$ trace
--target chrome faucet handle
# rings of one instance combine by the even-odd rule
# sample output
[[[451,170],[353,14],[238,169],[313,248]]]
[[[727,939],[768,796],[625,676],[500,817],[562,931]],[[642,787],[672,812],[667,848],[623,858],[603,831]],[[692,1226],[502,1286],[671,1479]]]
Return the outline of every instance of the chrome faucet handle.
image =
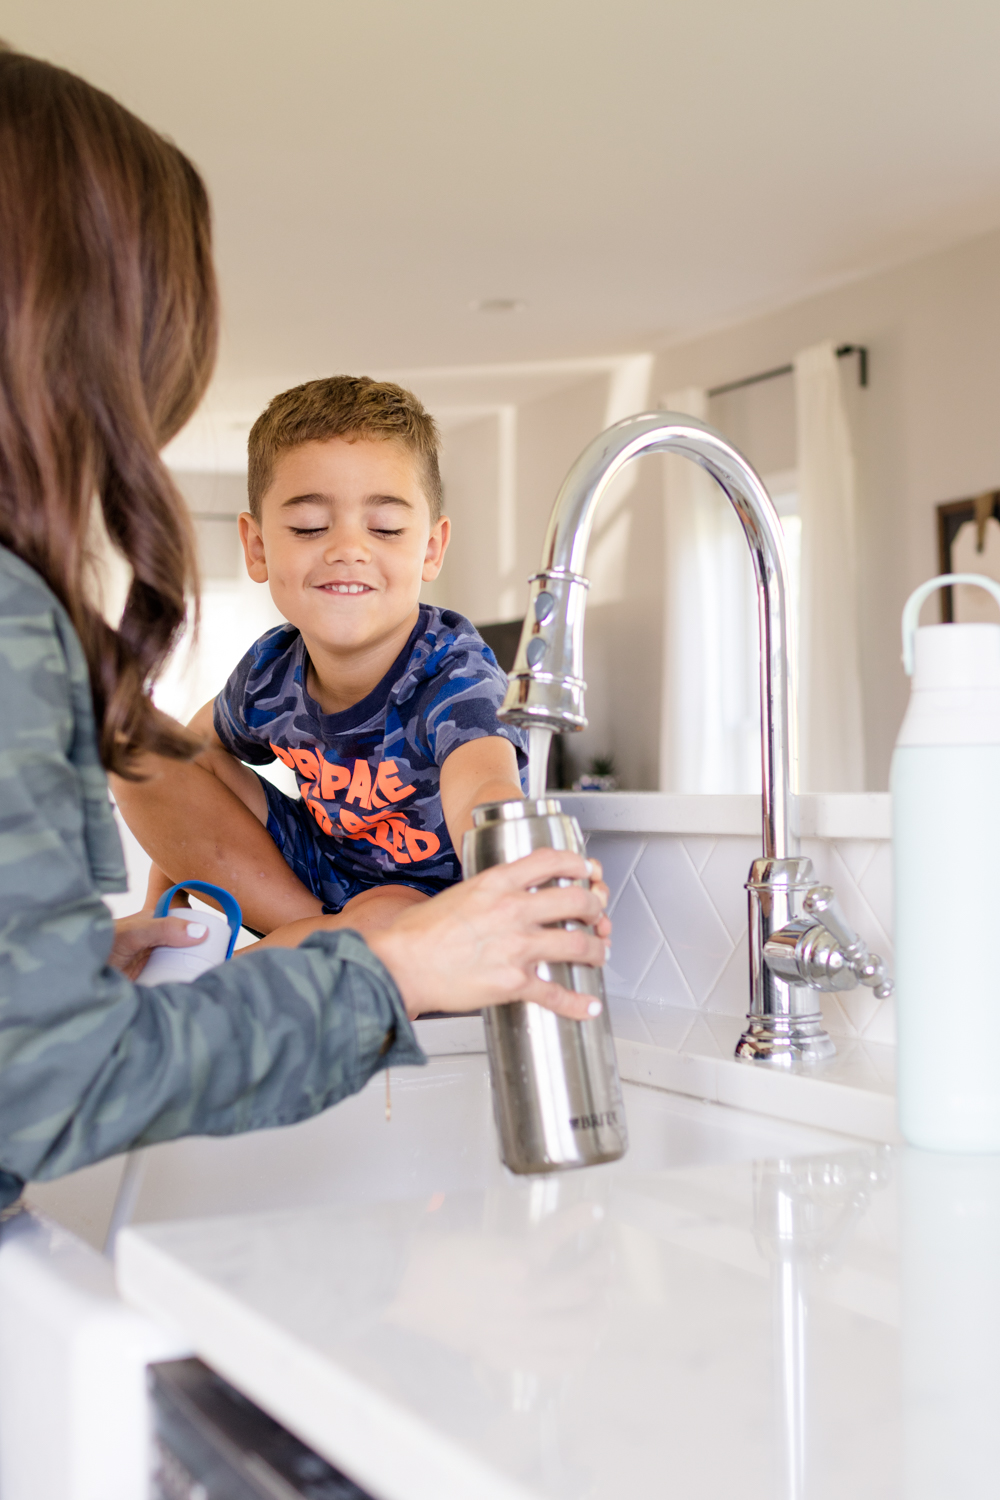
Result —
[[[849,925],[841,910],[833,889],[822,884],[812,888],[806,895],[803,902],[803,910],[818,921],[836,941],[846,964],[854,973],[858,982],[872,989],[877,999],[883,999],[893,995],[894,987],[882,958],[871,952],[862,938]]]
[[[886,999],[892,994],[894,987],[883,960],[869,950],[863,939],[849,926],[829,886],[814,886],[803,897],[803,916],[797,917],[769,936],[764,945],[764,958],[769,968],[787,982],[826,992],[851,989],[861,984],[871,988],[878,999]]]
[[[847,962],[852,964],[857,956],[867,951],[864,941],[849,925],[840,908],[832,887],[825,885],[818,885],[809,890],[803,901],[803,909],[807,914],[817,919],[837,941]]]

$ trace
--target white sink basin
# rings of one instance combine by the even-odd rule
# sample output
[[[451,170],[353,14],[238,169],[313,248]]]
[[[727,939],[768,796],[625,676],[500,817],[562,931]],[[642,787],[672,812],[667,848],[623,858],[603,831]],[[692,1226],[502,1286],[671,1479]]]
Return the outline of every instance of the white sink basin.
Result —
[[[135,1173],[129,1222],[141,1223],[353,1202],[394,1201],[482,1188],[506,1173],[499,1161],[491,1110],[487,1060],[480,1054],[431,1057],[428,1067],[391,1073],[392,1114],[387,1122],[385,1077],[378,1074],[363,1092],[313,1119],[294,1126],[235,1137],[183,1139],[146,1149]],[[624,1163],[590,1169],[603,1175],[627,1168],[629,1173],[793,1155],[852,1145],[850,1138],[626,1082],[624,1088],[631,1146]],[[94,1244],[103,1244],[124,1165],[121,1158],[55,1183],[33,1186],[29,1198],[43,1211]]]

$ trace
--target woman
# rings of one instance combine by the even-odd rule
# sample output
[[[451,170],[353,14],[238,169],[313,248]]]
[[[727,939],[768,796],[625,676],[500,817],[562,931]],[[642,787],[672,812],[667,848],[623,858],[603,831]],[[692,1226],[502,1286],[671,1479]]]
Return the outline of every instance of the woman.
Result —
[[[537,961],[603,962],[606,888],[530,889],[558,877],[585,878],[589,869],[581,858],[544,850],[415,908],[368,946],[353,932],[316,933],[298,948],[252,952],[188,985],[137,988],[129,978],[152,945],[196,940],[180,918],[111,920],[99,893],[124,887],[123,857],[109,805],[105,771],[127,776],[142,750],[184,758],[198,748],[179,726],[156,713],[146,693],[177,637],[195,574],[189,526],[158,451],[192,414],[207,385],[216,348],[217,312],[206,190],[187,159],[109,98],[68,73],[0,49],[0,1122],[0,1209],[14,1201],[28,1178],[52,1178],[126,1148],[192,1133],[219,1134],[292,1123],[357,1090],[382,1066],[424,1062],[409,1021],[424,1009],[468,1010],[522,996],[581,1019],[588,1001],[536,978]],[[131,566],[133,581],[118,629],[106,625],[91,599],[87,542],[96,500],[113,543]],[[574,918],[595,930],[567,932],[548,925]]]

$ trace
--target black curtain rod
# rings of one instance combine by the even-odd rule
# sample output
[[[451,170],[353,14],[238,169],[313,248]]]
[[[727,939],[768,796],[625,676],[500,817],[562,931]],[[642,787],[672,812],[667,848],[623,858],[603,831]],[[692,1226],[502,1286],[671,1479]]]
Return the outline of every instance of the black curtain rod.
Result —
[[[707,397],[715,397],[779,377],[793,374],[794,365],[789,363],[784,365],[712,388],[707,391]],[[859,385],[864,388],[868,386],[868,351],[866,347],[846,343],[836,349],[837,358],[843,358],[855,354],[859,355]]]

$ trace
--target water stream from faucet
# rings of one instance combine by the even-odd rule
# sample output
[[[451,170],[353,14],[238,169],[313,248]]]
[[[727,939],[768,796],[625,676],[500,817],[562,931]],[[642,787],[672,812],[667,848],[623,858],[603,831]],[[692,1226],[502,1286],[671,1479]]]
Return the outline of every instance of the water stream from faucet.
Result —
[[[530,727],[528,731],[529,749],[529,787],[528,796],[532,799],[539,799],[545,797],[549,750],[552,737],[552,730],[545,727]]]

